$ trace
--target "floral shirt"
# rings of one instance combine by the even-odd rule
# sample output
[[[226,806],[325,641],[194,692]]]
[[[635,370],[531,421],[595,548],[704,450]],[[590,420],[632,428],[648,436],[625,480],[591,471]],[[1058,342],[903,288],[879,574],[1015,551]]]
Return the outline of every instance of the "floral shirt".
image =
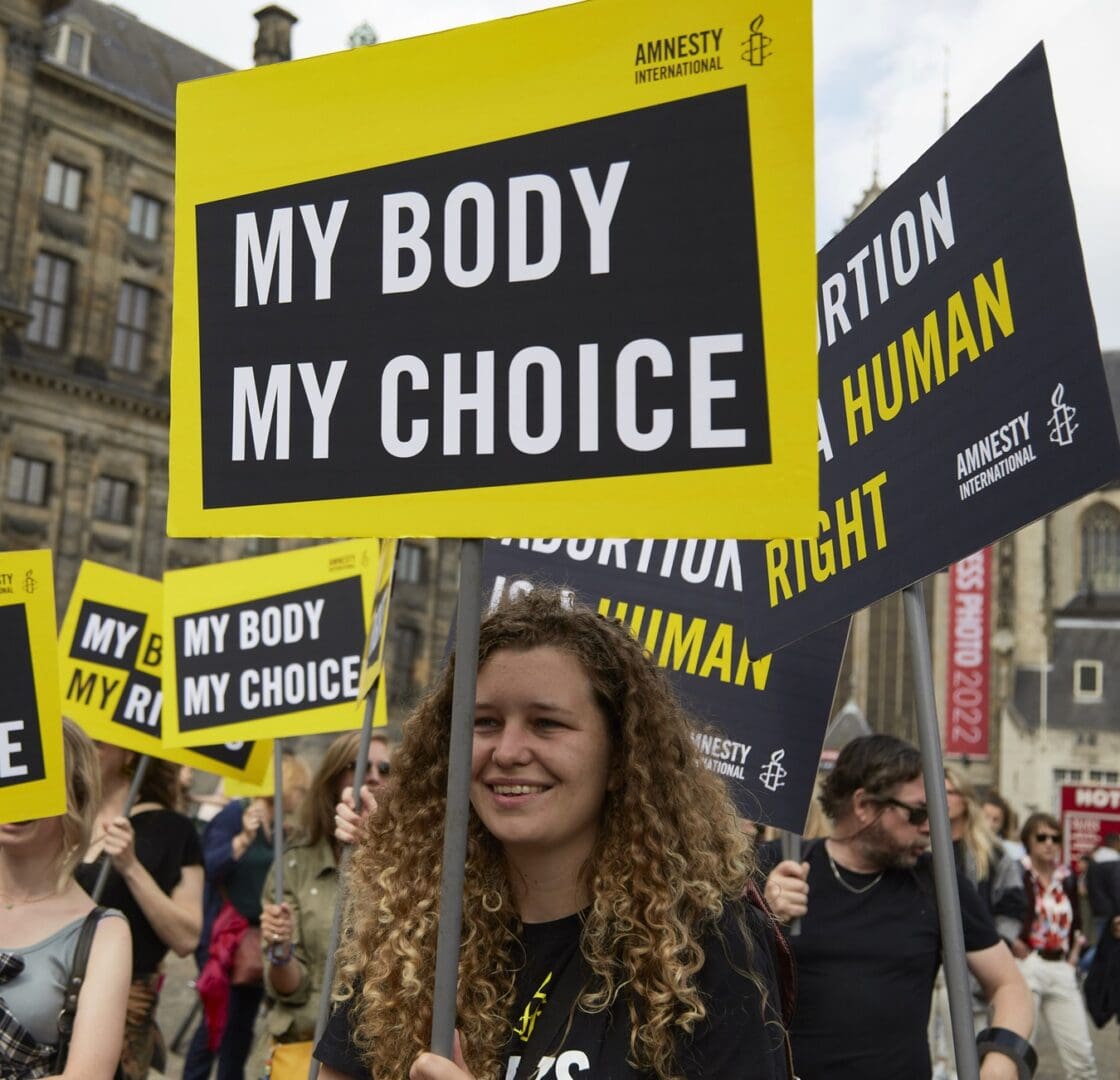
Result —
[[[1070,868],[1063,866],[1056,867],[1048,884],[1044,883],[1034,870],[1028,857],[1024,856],[1023,861],[1025,882],[1028,887],[1028,895],[1033,898],[1033,915],[1026,941],[1032,949],[1037,950],[1069,952],[1072,942],[1072,933],[1075,928],[1073,899],[1070,894],[1069,885],[1075,886],[1075,879]]]

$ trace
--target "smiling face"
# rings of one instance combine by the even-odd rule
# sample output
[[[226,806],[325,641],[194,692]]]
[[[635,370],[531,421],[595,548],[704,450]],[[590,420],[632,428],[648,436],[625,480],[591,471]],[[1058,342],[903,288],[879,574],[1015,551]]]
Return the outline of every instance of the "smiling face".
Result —
[[[590,681],[580,661],[559,647],[543,646],[523,651],[503,649],[493,653],[478,673],[472,765],[471,803],[485,827],[501,843],[508,857],[555,858],[558,865],[580,866],[588,858],[595,842],[611,775],[611,739],[606,718],[595,701]]]

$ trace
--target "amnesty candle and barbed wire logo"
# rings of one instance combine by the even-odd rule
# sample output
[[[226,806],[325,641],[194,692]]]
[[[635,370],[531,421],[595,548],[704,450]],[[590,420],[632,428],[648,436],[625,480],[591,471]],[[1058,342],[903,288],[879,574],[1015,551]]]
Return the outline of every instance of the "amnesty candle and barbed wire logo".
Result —
[[[766,60],[772,56],[772,50],[773,38],[762,31],[764,16],[760,14],[753,19],[750,24],[750,31],[746,40],[740,43],[743,48],[740,59],[754,66],[762,66]]]

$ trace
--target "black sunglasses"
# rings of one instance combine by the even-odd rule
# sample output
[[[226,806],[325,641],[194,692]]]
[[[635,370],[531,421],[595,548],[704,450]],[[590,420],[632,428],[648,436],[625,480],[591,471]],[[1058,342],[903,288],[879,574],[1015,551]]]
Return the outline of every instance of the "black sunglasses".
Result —
[[[376,766],[377,771],[380,776],[384,777],[389,775],[391,770],[391,763],[387,761],[379,761]],[[357,761],[349,766],[353,771],[357,772]],[[367,765],[367,775],[369,771],[369,767]]]
[[[1036,833],[1033,839],[1038,843],[1042,843],[1051,842],[1056,844],[1061,842],[1061,837],[1059,834],[1045,833]]]
[[[881,797],[874,800],[880,804],[894,806],[906,812],[908,824],[916,826],[920,826],[928,822],[929,812],[927,805],[912,805],[891,797]]]

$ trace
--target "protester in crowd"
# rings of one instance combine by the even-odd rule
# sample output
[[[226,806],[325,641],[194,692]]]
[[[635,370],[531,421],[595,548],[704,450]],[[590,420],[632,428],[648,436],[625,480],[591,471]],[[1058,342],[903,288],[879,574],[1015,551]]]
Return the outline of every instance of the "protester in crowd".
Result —
[[[284,855],[283,879],[284,903],[276,905],[272,869],[264,885],[261,924],[265,979],[266,1014],[246,1073],[255,1080],[261,1077],[276,1046],[279,1054],[292,1053],[294,1044],[304,1043],[308,1061],[323,988],[331,930],[338,893],[338,868],[343,844],[334,836],[336,805],[353,783],[360,732],[352,732],[340,736],[330,744],[303,800],[298,829]],[[376,732],[370,742],[365,785],[375,798],[383,790],[390,771],[389,747],[385,736]]]
[[[1095,952],[1084,983],[1086,1006],[1093,1021],[1099,1027],[1103,1027],[1114,1017],[1120,1017],[1120,858],[1114,859],[1096,859],[1091,866],[1092,880],[1093,915],[1101,919],[1101,928],[1095,943]],[[1113,841],[1120,841],[1120,835],[1114,833],[1106,837],[1098,852],[1114,849]]]
[[[89,843],[101,789],[97,755],[87,737],[71,720],[62,721],[66,787],[66,812],[61,816],[0,824],[0,1076],[12,1080],[51,1076],[89,1080],[110,1080],[119,1059],[129,981],[131,943],[128,927],[119,911],[103,910],[97,918],[72,1028],[65,1072],[58,1061],[60,1038],[59,1021],[80,935],[95,906],[71,874]]]
[[[544,1076],[552,1062],[568,1075],[786,1079],[787,1071],[769,916],[742,900],[754,867],[752,842],[737,827],[736,811],[722,782],[705,768],[690,735],[694,729],[666,678],[623,626],[582,607],[565,608],[558,592],[539,588],[499,607],[481,626],[457,1015],[460,1032],[454,1062],[427,1053],[432,997],[454,662],[408,721],[394,763],[395,782],[355,851],[339,967],[345,995],[316,1051],[326,1080],[340,1076],[456,1080],[467,1076],[512,1077],[523,1059]]]
[[[162,980],[161,966],[168,950],[187,957],[197,946],[202,918],[203,867],[199,840],[193,822],[173,808],[178,804],[178,765],[150,758],[136,802],[127,818],[123,812],[138,756],[132,752],[105,742],[96,742],[101,770],[102,795],[91,846],[76,870],[77,881],[89,892],[95,887],[103,852],[112,860],[101,902],[121,910],[127,918],[132,932],[132,971],[121,1065],[126,1080],[143,1080],[152,1067],[162,1072],[167,1054],[155,1017]]]
[[[183,1080],[207,1080],[216,1059],[218,1080],[241,1080],[254,1037],[254,1026],[264,992],[260,929],[262,891],[273,860],[273,798],[255,798],[231,800],[206,827],[202,841],[206,879],[204,893],[204,922],[199,960],[200,975],[196,985],[205,1007],[203,1018],[195,1032],[184,1063]],[[281,790],[285,819],[295,812],[307,796],[311,772],[300,757],[284,754],[281,763]]]
[[[842,751],[823,785],[822,804],[832,823],[831,836],[806,848],[804,862],[782,861],[769,875],[764,893],[779,918],[801,918],[799,933],[791,939],[798,970],[798,1004],[791,1029],[796,1069],[803,1080],[928,1080],[932,1072],[926,1031],[935,974],[940,961],[941,937],[930,858],[928,812],[918,749],[886,734],[853,739]],[[1030,995],[974,886],[958,873],[967,963],[993,1009],[992,1022],[1002,1049],[986,1051],[980,1066],[983,1080],[1018,1078],[1018,1060],[1033,1053],[1027,1042],[1034,1018]]]
[[[993,919],[1000,935],[1010,946],[1020,938],[1026,913],[1026,898],[1019,864],[1008,855],[990,825],[969,779],[960,771],[947,765],[944,770],[954,856],[958,871],[974,884]]]
[[[1015,835],[1016,825],[1015,814],[1007,800],[995,789],[990,789],[984,797],[982,806],[985,816],[992,831],[1001,842],[1006,853],[1014,859],[1018,860],[1025,854],[1025,850]]]
[[[1068,1080],[1095,1080],[1097,1073],[1084,1006],[1076,978],[1076,966],[1085,941],[1081,928],[1076,875],[1061,862],[1061,830],[1058,820],[1048,813],[1037,812],[1026,818],[1020,838],[1028,853],[1021,862],[1029,912],[1021,936],[1020,967],[1033,994],[1038,1015],[1044,1019],[1055,1044]]]
[[[957,870],[975,886],[1001,937],[1013,951],[1022,931],[1027,909],[1020,865],[1005,852],[1003,846],[991,828],[970,781],[964,773],[947,765],[944,771],[951,834]],[[933,1079],[956,1077],[948,996],[942,968],[936,979],[930,1026],[930,1043],[934,1061]],[[978,1032],[988,1026],[988,1006],[976,981],[972,980],[974,1022]]]
[[[1085,881],[1086,890],[1094,925],[1089,941],[1096,943],[1106,930],[1105,924],[1111,916],[1113,903],[1113,883],[1120,875],[1120,832],[1109,832],[1103,836],[1100,843],[1091,853]]]

